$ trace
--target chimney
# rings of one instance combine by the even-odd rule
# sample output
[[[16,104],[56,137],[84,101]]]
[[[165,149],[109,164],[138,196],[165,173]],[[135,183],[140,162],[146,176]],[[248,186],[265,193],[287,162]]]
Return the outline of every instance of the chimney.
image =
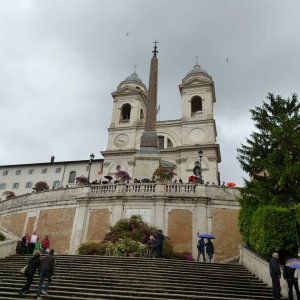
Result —
[[[50,163],[54,163],[55,159],[55,156],[51,156],[51,158]]]

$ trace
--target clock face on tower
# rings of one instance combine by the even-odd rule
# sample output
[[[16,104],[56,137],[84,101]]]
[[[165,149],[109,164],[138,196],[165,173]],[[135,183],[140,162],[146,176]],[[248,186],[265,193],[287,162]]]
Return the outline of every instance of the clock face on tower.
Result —
[[[118,147],[122,147],[126,146],[129,140],[129,139],[128,135],[124,134],[119,134],[119,136],[118,134],[114,140],[114,144]]]

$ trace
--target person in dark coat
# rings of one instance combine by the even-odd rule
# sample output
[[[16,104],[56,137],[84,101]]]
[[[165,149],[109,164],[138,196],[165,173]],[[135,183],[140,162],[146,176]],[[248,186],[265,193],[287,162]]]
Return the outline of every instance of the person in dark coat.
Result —
[[[287,281],[288,287],[288,294],[289,300],[293,300],[293,286],[294,286],[298,300],[300,300],[300,294],[298,282],[297,278],[294,277],[296,269],[291,268],[288,266],[284,265],[283,268],[283,278]]]
[[[205,243],[206,249],[206,254],[207,252],[209,262],[212,262],[213,257],[214,253],[214,246],[210,238],[208,238],[208,240],[206,244]]]
[[[147,256],[151,258],[155,256],[154,255],[156,250],[156,241],[154,237],[154,236],[151,235],[147,243],[148,251]]]
[[[55,250],[51,249],[48,256],[47,256],[41,261],[40,268],[40,278],[38,287],[37,292],[37,299],[41,299],[40,295],[43,294],[48,295],[47,291],[52,281],[53,275],[54,277],[55,265],[54,251]],[[43,285],[45,278],[47,278],[47,282],[44,288],[43,289]]]
[[[275,252],[272,254],[272,258],[270,259],[269,266],[270,275],[272,280],[272,282],[273,296],[275,300],[279,300],[280,298],[280,293],[281,289],[280,282],[281,272],[278,261],[278,257],[279,257],[277,252]]]
[[[29,239],[29,234],[27,233],[26,235],[22,237],[21,245],[22,253],[22,254],[26,254],[28,253]]]
[[[201,254],[203,257],[203,261],[206,262],[205,251],[205,242],[203,237],[199,239],[197,245],[198,252],[197,261],[201,260],[200,259]]]
[[[30,259],[29,260],[27,264],[27,268],[25,272],[25,277],[26,275],[27,280],[24,286],[19,292],[19,296],[22,297],[29,292],[29,289],[33,281],[34,275],[36,271],[36,270],[40,268],[40,264],[41,260],[40,261],[41,252],[38,250],[37,250],[32,258]]]
[[[162,258],[163,256],[163,243],[165,239],[165,236],[163,234],[161,229],[160,228],[157,232],[155,237],[156,241],[156,255],[158,258]]]

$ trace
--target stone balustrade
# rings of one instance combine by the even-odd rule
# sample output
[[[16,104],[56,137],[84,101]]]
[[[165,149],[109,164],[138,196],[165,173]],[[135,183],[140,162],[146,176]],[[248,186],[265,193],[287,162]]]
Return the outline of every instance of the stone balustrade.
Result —
[[[186,184],[172,183],[168,184],[146,183],[132,183],[128,184],[119,183],[117,184],[108,184],[84,186],[79,186],[72,188],[54,190],[28,194],[19,196],[15,198],[1,201],[0,204],[0,212],[16,210],[26,207],[28,208],[33,207],[74,205],[78,205],[78,200],[91,199],[106,199],[109,197],[121,197],[125,198],[136,197],[143,197],[147,196],[152,197],[162,197],[166,198],[181,197],[194,199],[195,198],[210,199],[218,205],[218,201],[224,204],[224,201],[231,205],[238,205],[239,190],[220,186],[206,186],[195,184]]]

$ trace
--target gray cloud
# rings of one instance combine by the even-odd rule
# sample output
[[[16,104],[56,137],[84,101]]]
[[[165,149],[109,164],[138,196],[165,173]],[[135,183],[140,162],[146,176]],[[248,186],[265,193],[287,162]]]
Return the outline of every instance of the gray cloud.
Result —
[[[287,97],[294,92],[299,93],[299,82],[300,74],[299,61],[300,43],[298,38],[300,29],[298,14],[300,3],[296,1],[263,0],[249,1],[204,1],[194,0],[179,2],[168,0],[158,1],[132,0],[128,1],[68,0],[51,0],[11,1],[0,0],[0,95],[2,130],[0,153],[0,164],[39,162],[46,161],[54,154],[58,160],[77,159],[87,159],[92,151],[97,154],[107,146],[107,128],[110,123],[112,103],[111,94],[120,82],[131,73],[135,64],[140,77],[147,85],[153,40],[159,40],[159,102],[161,106],[160,116],[162,120],[179,118],[181,109],[178,85],[195,63],[195,56],[199,56],[200,65],[214,78],[217,100],[215,107],[215,114],[222,157],[220,167],[222,180],[242,183],[243,174],[236,159],[236,149],[253,130],[249,109],[261,104],[269,90]]]

